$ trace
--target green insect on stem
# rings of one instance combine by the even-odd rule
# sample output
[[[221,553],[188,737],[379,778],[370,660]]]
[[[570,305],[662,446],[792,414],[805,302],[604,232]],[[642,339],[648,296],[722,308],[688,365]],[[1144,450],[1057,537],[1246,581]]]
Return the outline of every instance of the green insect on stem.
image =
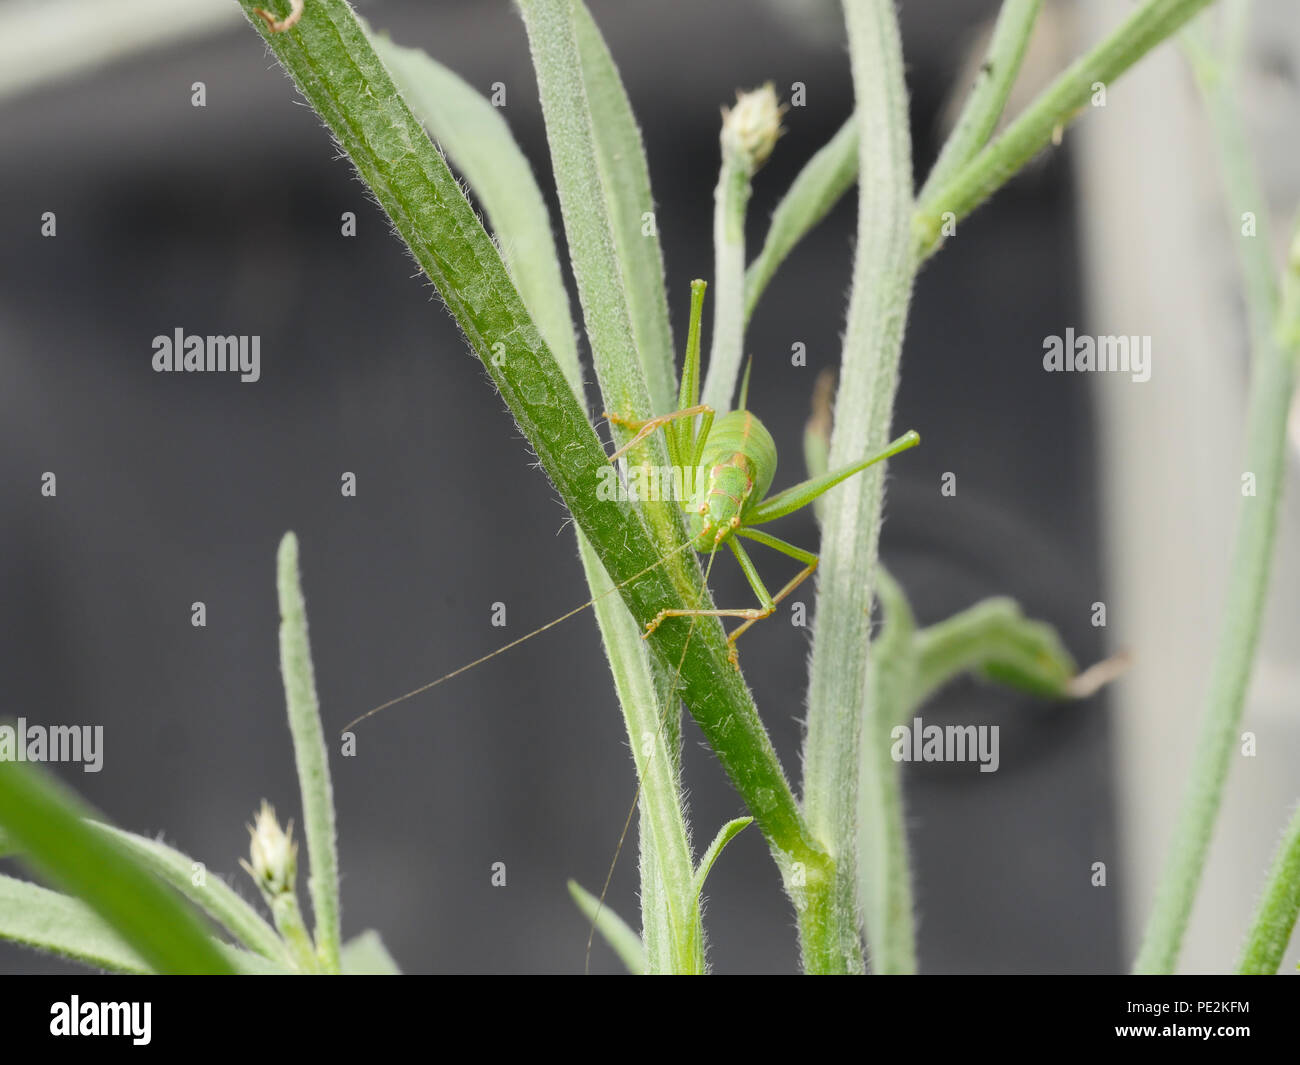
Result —
[[[918,433],[909,430],[875,455],[807,480],[767,497],[777,466],[776,444],[762,423],[747,407],[750,367],[745,370],[739,409],[721,414],[699,402],[700,370],[700,327],[706,283],[697,279],[691,285],[691,315],[677,410],[645,420],[633,420],[606,413],[607,420],[635,431],[632,439],[610,457],[612,462],[662,427],[671,464],[685,475],[679,482],[692,488],[680,502],[687,516],[693,545],[698,552],[712,556],[724,543],[729,546],[758,601],[758,607],[718,609],[664,609],[646,624],[647,636],[668,618],[712,616],[744,619],[728,637],[732,664],[738,667],[735,640],[757,621],[772,615],[777,605],[817,569],[818,556],[754,528],[807,506],[841,482],[875,464],[919,444]],[[773,597],[737,537],[745,537],[804,563],[804,568]]]

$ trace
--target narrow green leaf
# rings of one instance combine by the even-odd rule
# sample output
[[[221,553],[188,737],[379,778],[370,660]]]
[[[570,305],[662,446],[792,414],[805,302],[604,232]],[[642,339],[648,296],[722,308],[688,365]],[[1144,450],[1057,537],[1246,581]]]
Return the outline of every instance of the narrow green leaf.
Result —
[[[373,930],[369,930],[344,943],[341,949],[342,970],[344,974],[355,975],[401,975],[401,970],[383,943],[379,933]]]
[[[0,875],[0,940],[5,940],[107,971],[132,974],[149,974],[155,971],[86,904],[69,896],[20,880]],[[292,975],[294,971],[264,957],[212,939],[211,946],[225,957],[234,973],[250,975]]]
[[[1078,668],[1053,627],[1045,623],[1026,618],[1016,602],[1003,596],[984,600],[954,616],[920,631],[916,637],[916,664],[915,687],[906,714],[960,674],[972,671],[1012,688],[1045,698],[1069,698],[1069,685]]]
[[[868,666],[858,793],[858,883],[871,972],[878,974],[912,974],[917,968],[910,867],[902,795],[901,766],[890,755],[889,733],[894,724],[911,712],[916,658],[913,643],[915,624],[911,607],[902,589],[883,566],[877,570],[877,595],[883,618],[881,629],[871,648]]]
[[[592,123],[597,162],[609,200],[613,234],[623,276],[630,318],[655,414],[672,410],[676,377],[673,342],[665,286],[664,267],[648,167],[642,137],[618,70],[596,24],[583,0],[574,0],[574,30]]]
[[[0,874],[0,939],[5,940],[81,962],[100,969],[129,973],[152,973],[148,963],[85,903],[58,892]]]
[[[216,874],[209,872],[188,856],[162,843],[94,821],[88,821],[89,825],[115,841],[158,877],[178,890],[205,911],[245,946],[273,961],[288,965],[290,960],[284,944],[275,931],[248,902]]]
[[[1241,468],[1256,474],[1255,495],[1240,497],[1226,597],[1192,766],[1135,970],[1144,974],[1174,972],[1199,886],[1237,742],[1269,591],[1279,515],[1286,480],[1288,427],[1300,348],[1300,303],[1289,295],[1300,282],[1300,219],[1291,235],[1290,250],[1279,303],[1276,287],[1257,280],[1267,268],[1271,250],[1259,239],[1244,242],[1243,254],[1260,258],[1260,264],[1245,270],[1245,293],[1251,320],[1265,320],[1272,308],[1273,321],[1263,328],[1253,327],[1245,445]],[[1223,166],[1230,205],[1240,203],[1247,188],[1254,185],[1253,165],[1239,137],[1225,135],[1221,122],[1216,121],[1220,152],[1234,157]],[[1230,219],[1236,233],[1237,216]]]
[[[697,898],[701,895],[709,873],[725,846],[753,821],[753,817],[740,817],[732,820],[723,825],[702,857],[696,870],[694,881],[694,893]]]
[[[564,501],[639,621],[650,620],[661,608],[695,606],[708,600],[697,564],[669,565],[642,520],[643,510],[626,501],[601,499],[609,462],[594,430],[518,295],[498,252],[444,161],[409,110],[345,0],[314,0],[291,32],[271,35],[256,16],[250,22],[333,133],[454,315]],[[647,640],[662,667],[672,672],[681,661],[682,697],[766,835],[798,912],[808,921],[821,919],[832,861],[808,830],[742,677],[729,663],[722,625],[666,623]],[[258,0],[240,0],[248,14]]]
[[[746,272],[744,320],[747,324],[764,291],[780,265],[804,236],[822,220],[856,181],[858,170],[858,133],[856,120],[851,116],[830,141],[817,152],[802,169],[774,211],[763,247]]]
[[[1238,973],[1250,975],[1272,975],[1277,973],[1290,940],[1300,911],[1300,807],[1296,808],[1279,844],[1266,880],[1265,887],[1243,947],[1238,966]]]
[[[281,616],[280,637],[281,669],[303,807],[304,830],[310,862],[308,884],[316,923],[315,946],[327,971],[339,972],[340,931],[337,847],[333,796],[310,649],[304,597],[301,589],[297,538],[291,531],[281,539],[277,562],[277,582]]]
[[[469,182],[472,191],[489,215],[500,247],[524,301],[580,402],[583,398],[581,374],[565,290],[543,198],[526,161],[499,112],[466,83],[421,52],[376,39],[375,46],[395,76],[416,113]],[[582,531],[578,531],[579,551],[595,603],[594,607],[642,782],[642,915],[650,972],[702,972],[704,964],[698,908],[691,892],[692,864],[674,757],[680,729],[660,729],[658,723],[666,711],[679,716],[675,698],[670,712],[661,708],[651,661],[640,628],[618,597],[605,595],[613,586]],[[654,749],[651,758],[643,757],[648,741]]]
[[[681,797],[679,760],[680,724],[671,728],[679,712],[676,698],[661,699],[641,629],[620,599],[606,595],[613,585],[589,543],[580,535],[580,551],[596,603],[594,608],[625,721],[641,788],[642,925],[645,930],[645,955],[649,974],[701,974],[705,968],[704,942],[693,879],[689,834]],[[666,728],[660,725],[670,715]]]
[[[578,0],[522,0],[520,7],[528,33],[568,244],[596,370],[607,409],[629,418],[645,418],[671,408],[673,389],[671,353],[649,336],[641,337],[633,308],[641,287],[649,282],[643,260],[631,256],[648,238],[641,236],[642,214],[652,210],[648,190],[635,188],[619,164],[627,154],[640,155],[640,139],[628,112],[620,117],[609,97],[626,100],[603,43]],[[662,445],[656,440],[654,451],[657,463],[662,461]],[[655,395],[650,394],[650,369],[655,370]],[[639,324],[642,331],[650,328],[647,318]],[[596,107],[610,108],[597,115]]]
[[[594,921],[599,932],[632,975],[646,975],[645,951],[640,936],[619,916],[609,906],[601,905],[598,899],[573,880],[568,880],[568,888],[573,899],[588,921]]]
[[[996,138],[940,185],[932,188],[918,205],[913,223],[918,257],[925,258],[939,247],[945,212],[951,212],[958,221],[967,216],[1052,141],[1053,135],[1088,107],[1096,82],[1109,86],[1152,48],[1173,35],[1212,0],[1147,0],[1099,44],[1073,63]]]
[[[568,377],[580,402],[583,395],[573,320],[546,205],[531,168],[501,112],[466,81],[421,50],[400,46],[380,36],[372,41],[415,114],[468,182],[474,195],[486,211],[512,279],[545,340]]]
[[[904,328],[915,270],[909,224],[913,204],[911,149],[900,34],[893,0],[844,0],[855,95],[860,177],[855,261],[829,459],[832,471],[880,451],[889,439]],[[866,695],[870,625],[884,486],[883,464],[846,481],[827,497],[818,582],[804,752],[804,811],[813,830],[839,858],[832,907],[817,942],[804,948],[805,968],[818,972],[859,972],[862,968],[855,866],[861,743],[875,740],[861,736],[861,707]]]
[[[0,762],[0,821],[28,864],[56,885],[84,900],[150,967],[164,973],[230,973],[233,969],[209,938],[195,915],[171,890],[106,834],[84,823],[89,811],[51,775],[27,763]]]
[[[1041,8],[1042,0],[1004,0],[997,19],[984,62],[957,121],[917,198],[924,204],[928,192],[942,185],[960,167],[969,161],[986,143],[997,125],[1020,70],[1034,24]]]

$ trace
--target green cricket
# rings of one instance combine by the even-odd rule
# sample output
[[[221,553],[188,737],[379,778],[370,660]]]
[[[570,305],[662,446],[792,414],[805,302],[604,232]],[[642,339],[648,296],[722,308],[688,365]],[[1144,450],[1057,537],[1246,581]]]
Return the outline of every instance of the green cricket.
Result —
[[[750,371],[746,368],[737,409],[718,416],[713,409],[699,402],[701,349],[700,334],[706,282],[696,279],[691,286],[691,312],[677,410],[641,421],[606,412],[605,420],[633,431],[634,435],[609,457],[612,464],[662,428],[671,466],[685,472],[704,471],[705,476],[688,478],[693,490],[678,501],[687,515],[690,539],[679,551],[690,548],[709,557],[709,572],[719,546],[729,545],[760,605],[727,609],[664,609],[644,625],[646,638],[668,618],[708,616],[743,620],[727,637],[730,662],[739,669],[736,640],[755,623],[772,615],[777,605],[817,570],[818,556],[755,527],[804,508],[844,480],[921,442],[918,432],[907,431],[876,454],[802,482],[768,497],[777,466],[777,448],[769,432],[746,406]],[[593,605],[599,596],[491,652],[417,688],[369,710],[343,727],[345,732],[372,715],[429,690],[484,663],[551,628]],[[802,563],[804,568],[773,597],[738,537],[764,545]],[[671,558],[671,553],[602,594],[610,594]]]
[[[777,467],[777,448],[768,430],[747,407],[750,368],[745,371],[737,409],[718,416],[713,409],[700,403],[700,330],[706,282],[696,279],[691,286],[691,309],[677,411],[638,421],[607,412],[603,416],[610,422],[635,431],[635,435],[610,457],[613,462],[662,427],[671,466],[685,470],[707,470],[691,498],[679,500],[688,518],[692,546],[699,553],[711,555],[724,544],[729,546],[759,603],[757,607],[725,609],[663,609],[645,625],[647,637],[667,618],[710,616],[745,619],[728,635],[729,659],[738,668],[737,639],[755,623],[772,615],[777,605],[817,570],[818,555],[755,528],[805,507],[846,479],[921,442],[918,433],[909,430],[876,454],[802,482],[768,497]],[[773,597],[738,537],[762,544],[802,563],[804,568]]]

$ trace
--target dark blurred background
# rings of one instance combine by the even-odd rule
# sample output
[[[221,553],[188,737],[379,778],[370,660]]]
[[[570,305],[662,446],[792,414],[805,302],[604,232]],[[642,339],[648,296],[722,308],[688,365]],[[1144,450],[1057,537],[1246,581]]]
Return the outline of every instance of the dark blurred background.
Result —
[[[121,827],[161,836],[254,895],[237,863],[260,799],[301,822],[277,664],[274,551],[285,529],[298,532],[323,714],[330,732],[367,708],[494,648],[587,598],[565,513],[463,339],[331,140],[247,27],[232,28],[3,102],[0,479],[4,482],[1,716],[105,726],[104,771],[59,767],[60,776]],[[569,876],[598,891],[634,793],[632,763],[594,623],[587,615],[361,727],[357,758],[333,757],[346,937],[376,927],[406,972],[581,972],[588,928],[564,888]],[[918,428],[925,444],[892,466],[882,553],[926,624],[997,593],[1056,625],[1081,664],[1104,653],[1088,612],[1101,593],[1089,391],[1071,376],[1036,373],[1043,337],[1080,318],[1069,170],[1059,154],[1003,191],[922,274],[909,322],[896,429]],[[1104,700],[1053,706],[963,680],[922,711],[926,720],[1000,724],[1001,769],[937,763],[905,769],[924,972],[1095,972],[1120,968],[1117,875],[1105,891],[1090,886],[1090,863],[1111,860],[1115,842]],[[684,336],[689,279],[709,274],[719,111],[738,87],[805,82],[808,96],[756,184],[749,238],[756,249],[779,194],[850,113],[849,65],[837,21],[738,0],[642,5],[592,1],[643,128],[657,201],[676,336]],[[800,439],[817,370],[837,365],[850,273],[856,202],[849,196],[777,276],[752,324],[753,408],[771,428],[783,456],[777,488],[803,475]],[[445,62],[485,92],[507,85],[506,117],[546,188],[550,165],[522,25],[506,2],[360,3],[373,25]],[[759,832],[745,832],[709,878],[706,923],[716,972],[792,972],[798,966],[792,916]],[[991,3],[911,0],[901,9],[919,177],[937,153],[940,116]],[[784,765],[798,778],[808,633],[779,615],[745,637],[742,660]],[[194,333],[261,334],[261,381],[151,372],[151,338],[179,327]],[[693,725],[687,728],[685,774],[697,842],[743,807]],[[610,905],[636,924],[636,845],[630,841],[611,885]],[[0,972],[55,971],[60,963],[0,945]],[[712,579],[719,601],[749,601],[737,569],[718,565]],[[817,532],[809,512],[786,519],[782,536],[811,547]],[[618,972],[614,956],[598,945],[592,969]],[[57,212],[58,238],[40,237],[43,211]],[[490,626],[493,602],[507,603],[509,628]],[[341,212],[357,212],[357,237],[340,236]],[[957,473],[957,497],[939,496],[942,472]],[[340,496],[342,472],[357,473],[357,498]],[[57,473],[58,497],[41,497],[42,472]],[[191,107],[192,82],[206,82],[207,107]],[[789,365],[793,342],[807,344],[808,366]],[[208,626],[191,627],[190,603],[202,600]],[[507,864],[507,887],[489,884],[496,861]],[[780,582],[784,561],[762,558]]]

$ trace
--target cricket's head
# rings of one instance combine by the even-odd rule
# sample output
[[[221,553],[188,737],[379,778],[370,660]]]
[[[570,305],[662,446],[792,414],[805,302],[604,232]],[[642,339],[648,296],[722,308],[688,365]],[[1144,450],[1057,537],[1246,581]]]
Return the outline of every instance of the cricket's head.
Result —
[[[727,541],[740,525],[746,504],[754,490],[755,474],[753,463],[743,452],[734,452],[709,468],[707,476],[700,488],[689,513],[692,542],[697,551],[708,553]]]

